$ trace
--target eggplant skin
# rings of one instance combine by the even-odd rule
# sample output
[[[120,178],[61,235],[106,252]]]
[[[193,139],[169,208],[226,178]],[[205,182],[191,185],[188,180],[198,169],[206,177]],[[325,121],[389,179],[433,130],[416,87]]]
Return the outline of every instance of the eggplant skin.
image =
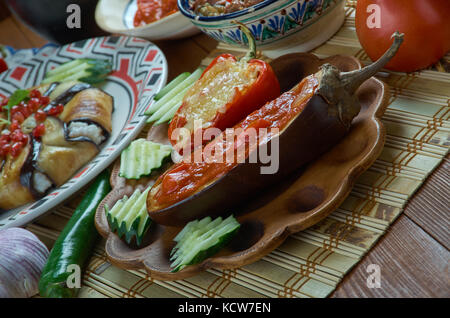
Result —
[[[97,145],[88,139],[66,140],[65,135],[65,125],[61,120],[55,117],[48,117],[45,121],[46,132],[39,143],[32,139],[17,158],[13,158],[9,157],[3,164],[0,174],[0,210],[7,210],[18,207],[33,201],[42,197],[45,193],[39,193],[35,188],[32,180],[34,172],[37,171],[46,176],[54,186],[59,186],[66,182],[80,168],[96,156],[99,151]]]
[[[98,147],[88,139],[76,141],[66,140],[64,124],[60,119],[54,117],[50,117],[45,121],[46,133],[42,138],[38,157],[36,162],[37,168],[44,173],[54,182],[57,187],[66,182],[79,168],[83,166],[97,155],[99,151]]]
[[[64,110],[60,117],[65,123],[69,123],[72,121],[78,121],[93,122],[102,128],[108,136],[112,131],[112,125],[111,116],[113,109],[113,97],[98,88],[87,88],[75,94],[71,100],[65,105]]]
[[[347,134],[348,130],[337,117],[331,115],[329,108],[334,106],[327,103],[324,98],[319,95],[315,94],[308,102],[302,112],[295,117],[283,131],[277,136],[279,145],[279,170],[273,174],[261,174],[260,168],[269,164],[242,162],[235,166],[232,170],[189,197],[171,206],[158,210],[151,210],[151,201],[149,196],[147,200],[148,212],[151,219],[160,224],[171,226],[182,226],[193,220],[208,216],[214,217],[229,214],[230,210],[247,201],[259,191],[274,184],[313,161],[329,150],[335,145]],[[268,149],[270,149],[270,143],[276,141],[273,139],[268,142]]]
[[[96,125],[101,128],[104,138],[108,138],[112,130],[113,97],[103,91],[88,84],[72,82],[39,85],[31,89],[38,89],[43,95],[50,96],[51,102],[48,108],[61,103],[65,105],[63,113],[58,117],[48,116],[44,122],[45,128],[45,133],[38,142],[31,137],[29,143],[17,158],[10,157],[6,160],[0,162],[0,210],[7,210],[18,207],[38,199],[46,194],[38,191],[34,186],[33,176],[37,172],[44,176],[52,185],[48,190],[56,186],[61,186],[81,168],[96,156],[100,150],[97,144],[87,136],[82,135],[72,138],[68,137],[68,125],[74,120]]]

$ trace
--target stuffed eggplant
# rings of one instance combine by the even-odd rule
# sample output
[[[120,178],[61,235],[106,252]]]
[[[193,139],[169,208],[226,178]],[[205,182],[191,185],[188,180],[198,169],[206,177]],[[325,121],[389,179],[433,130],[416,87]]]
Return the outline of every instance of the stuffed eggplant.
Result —
[[[238,61],[232,54],[221,54],[212,61],[192,87],[185,94],[181,105],[176,112],[170,124],[168,134],[174,149],[181,154],[185,154],[210,141],[214,136],[209,137],[204,134],[204,130],[214,128],[220,132],[235,125],[262,105],[280,95],[280,86],[277,78],[269,64],[262,60],[256,58],[256,46],[255,41],[250,30],[241,24],[241,30],[246,35],[250,47],[248,53]],[[176,129],[183,129],[189,133],[185,134]]]
[[[176,164],[157,179],[147,197],[147,208],[150,216],[155,222],[172,226],[178,226],[207,215],[212,216],[222,215],[237,205],[248,200],[260,190],[279,181],[314,160],[337,144],[349,131],[352,120],[360,111],[359,101],[354,93],[363,82],[378,72],[396,53],[403,40],[403,36],[395,32],[393,45],[380,60],[362,69],[349,72],[341,72],[335,67],[329,64],[324,64],[317,73],[308,76],[288,91],[251,114],[234,127],[234,131],[241,131],[233,139],[227,138],[225,132],[201,149],[196,149],[189,159]],[[277,146],[279,166],[275,173],[264,173],[261,169],[265,164],[261,161],[251,162],[252,156],[263,147],[271,147],[274,142]],[[234,152],[244,144],[244,161],[235,160],[231,162],[225,159],[227,153]],[[266,134],[260,134],[255,138],[249,138],[248,132],[252,127],[260,131],[264,127]],[[214,160],[205,160],[213,153]]]
[[[3,120],[3,126],[0,137],[0,210],[12,209],[33,201],[45,195],[53,187],[62,185],[80,168],[98,154],[100,145],[106,141],[112,131],[111,118],[113,107],[113,98],[102,90],[85,83],[73,82],[53,83],[34,87],[29,90],[18,90],[7,100],[3,102],[1,112]]]

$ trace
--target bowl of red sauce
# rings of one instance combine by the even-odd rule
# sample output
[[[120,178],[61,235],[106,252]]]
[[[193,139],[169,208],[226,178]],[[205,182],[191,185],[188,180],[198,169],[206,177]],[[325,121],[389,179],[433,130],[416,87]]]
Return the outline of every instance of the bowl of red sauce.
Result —
[[[177,0],[100,0],[97,5],[95,12],[95,18],[99,27],[105,31],[111,33],[140,37],[150,40],[160,40],[177,39],[192,36],[200,31],[193,25],[188,18],[184,17],[179,11],[177,4]]]

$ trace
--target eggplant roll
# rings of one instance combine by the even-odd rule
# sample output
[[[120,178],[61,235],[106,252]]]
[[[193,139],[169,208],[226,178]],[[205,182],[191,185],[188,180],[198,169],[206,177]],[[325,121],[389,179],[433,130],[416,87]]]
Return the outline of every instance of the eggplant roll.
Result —
[[[32,88],[49,97],[49,103],[42,109],[47,115],[41,125],[45,126],[43,135],[36,136],[32,132],[38,124],[36,118],[32,113],[21,125],[21,130],[28,136],[26,145],[18,156],[8,155],[0,159],[0,210],[6,210],[18,207],[31,202],[47,194],[50,189],[62,185],[75,174],[78,170],[92,159],[99,153],[100,145],[106,141],[112,130],[112,124],[113,98],[102,90],[83,83],[53,83]],[[51,113],[51,108],[65,106],[58,114]]]

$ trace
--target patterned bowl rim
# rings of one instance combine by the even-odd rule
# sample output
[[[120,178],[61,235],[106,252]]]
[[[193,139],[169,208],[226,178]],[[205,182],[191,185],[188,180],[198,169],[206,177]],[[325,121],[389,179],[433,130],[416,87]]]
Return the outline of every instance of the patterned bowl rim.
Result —
[[[257,4],[247,8],[231,13],[218,16],[206,17],[193,14],[189,4],[190,0],[178,0],[178,7],[181,13],[185,16],[196,21],[216,21],[225,20],[238,17],[265,7],[273,3],[279,0],[265,0]]]

